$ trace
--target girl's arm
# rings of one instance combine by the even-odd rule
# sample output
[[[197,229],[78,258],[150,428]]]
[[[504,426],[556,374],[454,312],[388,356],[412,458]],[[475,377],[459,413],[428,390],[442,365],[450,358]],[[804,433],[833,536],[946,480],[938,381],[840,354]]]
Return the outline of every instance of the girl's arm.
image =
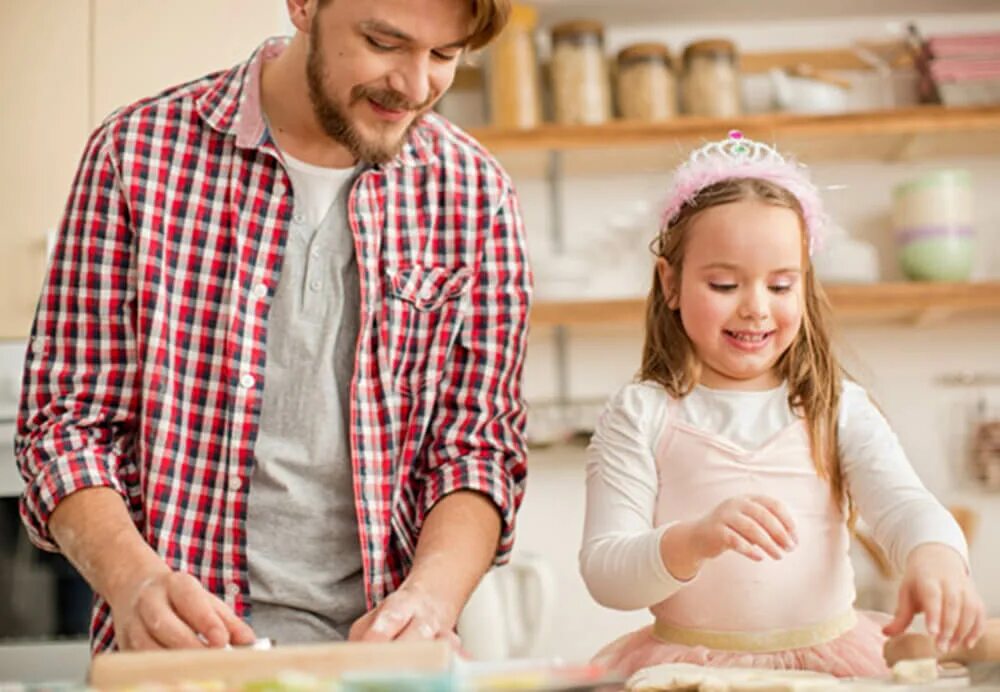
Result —
[[[908,556],[916,546],[927,543],[941,543],[954,549],[968,566],[968,550],[962,531],[950,512],[925,488],[910,463],[896,435],[863,388],[852,382],[845,382],[842,396],[838,434],[844,476],[860,515],[870,527],[876,540],[886,552],[894,566],[901,571],[905,569]]]
[[[862,516],[871,524],[874,534],[903,572],[895,618],[882,630],[889,635],[898,635],[907,629],[916,613],[924,613],[926,628],[942,651],[947,651],[963,641],[971,648],[982,633],[986,610],[969,573],[966,542],[958,524],[950,513],[923,487],[906,458],[899,442],[884,419],[860,388],[855,385],[846,385],[844,391],[840,430],[840,444],[848,485]]]
[[[683,585],[664,566],[660,550],[661,537],[669,526],[654,527],[657,475],[653,452],[666,410],[666,393],[651,385],[636,384],[627,386],[612,398],[599,419],[587,453],[587,498],[583,542],[579,557],[581,574],[591,594],[600,605],[623,610],[632,610],[648,607],[666,598]]]

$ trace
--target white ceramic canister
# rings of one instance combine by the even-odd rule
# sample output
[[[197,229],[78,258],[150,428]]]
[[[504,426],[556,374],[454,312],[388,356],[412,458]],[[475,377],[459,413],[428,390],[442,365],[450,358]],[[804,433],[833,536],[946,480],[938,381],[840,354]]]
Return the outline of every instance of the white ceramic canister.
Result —
[[[975,248],[974,212],[972,180],[969,171],[958,169],[943,169],[930,172],[897,186],[893,193],[893,227],[902,270],[909,278],[919,280],[960,281],[967,280],[971,272]]]

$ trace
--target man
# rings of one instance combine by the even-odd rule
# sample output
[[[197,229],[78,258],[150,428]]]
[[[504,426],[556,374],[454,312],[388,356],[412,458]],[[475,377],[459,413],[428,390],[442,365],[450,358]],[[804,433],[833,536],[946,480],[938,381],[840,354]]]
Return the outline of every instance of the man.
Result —
[[[525,477],[521,377],[530,281],[519,209],[508,177],[473,140],[429,110],[451,84],[462,52],[485,45],[507,22],[508,0],[287,0],[296,35],[291,41],[268,41],[245,63],[113,113],[90,139],[72,191],[30,339],[17,443],[18,465],[27,483],[21,513],[36,544],[65,553],[98,594],[92,627],[93,649],[199,647],[249,643],[258,635],[287,642],[338,639],[378,640],[449,637],[469,593],[491,564],[507,558]]]

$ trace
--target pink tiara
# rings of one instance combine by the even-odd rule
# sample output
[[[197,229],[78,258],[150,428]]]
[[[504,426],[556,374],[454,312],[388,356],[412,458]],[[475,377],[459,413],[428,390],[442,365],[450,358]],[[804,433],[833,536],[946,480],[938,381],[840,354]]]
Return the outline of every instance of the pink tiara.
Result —
[[[696,150],[675,172],[668,193],[662,217],[663,229],[668,228],[686,204],[690,203],[704,188],[724,180],[742,178],[764,179],[782,187],[796,197],[802,208],[809,239],[809,255],[813,254],[821,245],[826,218],[818,189],[811,181],[806,167],[790,158],[786,159],[772,147],[743,137],[741,132],[733,129],[727,139],[710,143]]]

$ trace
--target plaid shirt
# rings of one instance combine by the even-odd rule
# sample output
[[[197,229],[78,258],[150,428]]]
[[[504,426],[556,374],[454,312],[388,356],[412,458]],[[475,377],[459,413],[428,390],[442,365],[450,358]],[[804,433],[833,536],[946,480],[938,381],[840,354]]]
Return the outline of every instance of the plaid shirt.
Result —
[[[262,399],[268,308],[276,287],[293,208],[291,183],[264,123],[259,97],[260,65],[285,47],[283,41],[269,41],[246,63],[132,105],[110,116],[89,140],[71,192],[29,343],[16,446],[18,465],[27,485],[21,504],[22,517],[35,544],[55,551],[47,526],[52,511],[64,497],[85,487],[106,486],[121,494],[140,533],[174,569],[188,571],[245,617],[249,604],[245,517]],[[396,159],[362,173],[350,192],[347,212],[356,247],[361,289],[361,324],[351,389],[350,440],[367,601],[371,607],[400,585],[412,561],[421,525],[433,505],[453,490],[472,489],[491,497],[504,519],[497,563],[508,557],[525,478],[524,409],[520,388],[531,282],[519,209],[509,178],[474,140],[435,114],[428,114],[414,127]],[[91,631],[95,652],[115,646],[107,602],[97,598]]]

